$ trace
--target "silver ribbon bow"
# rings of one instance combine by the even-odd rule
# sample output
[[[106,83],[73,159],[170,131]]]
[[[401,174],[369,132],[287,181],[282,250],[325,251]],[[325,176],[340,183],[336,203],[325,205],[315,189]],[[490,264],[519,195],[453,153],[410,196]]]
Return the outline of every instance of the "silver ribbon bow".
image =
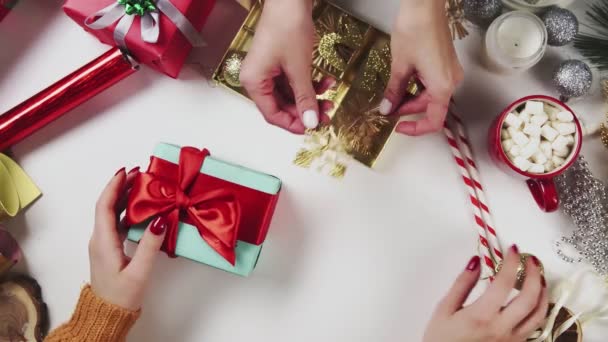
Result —
[[[141,37],[144,42],[151,43],[157,43],[160,33],[160,11],[168,17],[184,35],[193,47],[207,46],[197,30],[187,18],[168,0],[157,0],[156,5],[158,11],[149,12],[141,17]],[[129,15],[125,13],[125,7],[119,3],[115,3],[89,16],[85,20],[85,25],[90,28],[96,30],[104,29],[119,21],[114,31],[113,37],[118,47],[127,49],[125,39],[132,25],[136,15]]]

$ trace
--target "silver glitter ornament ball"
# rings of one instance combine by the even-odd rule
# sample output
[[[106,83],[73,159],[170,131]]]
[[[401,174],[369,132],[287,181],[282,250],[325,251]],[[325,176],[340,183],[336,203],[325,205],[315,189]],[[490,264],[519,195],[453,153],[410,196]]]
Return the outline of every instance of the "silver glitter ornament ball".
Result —
[[[503,7],[502,0],[463,0],[463,8],[466,18],[472,22],[478,25],[488,25],[496,18],[501,14]]]
[[[580,97],[588,93],[592,85],[593,78],[591,69],[585,62],[578,60],[566,60],[560,64],[553,74],[553,83],[562,97],[566,99],[571,98]]]
[[[552,7],[541,17],[546,27],[548,35],[548,44],[552,46],[563,46],[573,41],[579,30],[579,23],[577,17],[569,10],[557,7]]]

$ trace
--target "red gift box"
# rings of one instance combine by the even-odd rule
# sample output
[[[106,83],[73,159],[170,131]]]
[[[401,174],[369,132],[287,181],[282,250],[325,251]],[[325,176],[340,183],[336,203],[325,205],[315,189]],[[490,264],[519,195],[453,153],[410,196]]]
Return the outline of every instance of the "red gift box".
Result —
[[[0,0],[0,21],[8,14],[16,2],[15,0]]]
[[[141,17],[135,16],[134,21],[125,38],[126,45],[130,53],[141,62],[174,78],[177,77],[192,47],[191,43],[171,20],[161,12],[158,25],[160,29],[160,34],[157,43],[148,43],[143,41],[141,35]],[[95,36],[103,43],[115,46],[114,33],[117,23],[113,23],[104,29],[91,29],[85,24],[85,20],[90,16],[111,5],[116,3],[116,0],[67,0],[63,6],[64,12],[87,31]],[[195,29],[200,32],[215,4],[215,0],[169,0],[173,5],[187,18]]]

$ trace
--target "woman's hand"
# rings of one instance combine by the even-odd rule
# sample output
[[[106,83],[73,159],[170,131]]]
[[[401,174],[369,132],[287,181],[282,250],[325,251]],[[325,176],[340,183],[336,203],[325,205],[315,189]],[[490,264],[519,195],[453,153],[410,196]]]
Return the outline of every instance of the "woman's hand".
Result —
[[[401,133],[416,136],[438,131],[442,128],[447,112],[449,102],[456,86],[463,79],[463,71],[456,55],[448,25],[445,9],[445,0],[402,0],[401,8],[392,34],[391,43],[392,59],[391,76],[386,89],[384,98],[379,108],[381,113],[385,115],[392,114],[403,115],[427,113],[423,119],[416,121],[406,121],[399,124],[396,130]],[[423,83],[425,90],[414,99],[403,102],[409,80],[415,76]]]
[[[547,315],[549,302],[545,281],[541,274],[538,259],[528,258],[526,269],[527,275],[521,291],[514,299],[507,303],[508,297],[515,285],[520,256],[516,246],[512,246],[504,262],[504,266],[493,282],[482,296],[469,306],[463,307],[471,291],[479,280],[480,272],[480,257],[474,257],[463,272],[458,278],[448,294],[439,304],[426,330],[424,342],[524,342],[536,330],[540,327]]]
[[[314,32],[312,17],[312,0],[266,0],[260,21],[249,52],[243,64],[240,76],[240,81],[267,121],[272,124],[297,134],[303,134],[307,128],[316,128],[319,123],[319,108],[312,80],[312,59]]]
[[[91,287],[95,294],[106,301],[126,309],[135,311],[141,308],[146,286],[156,258],[163,241],[166,229],[166,224],[162,218],[155,219],[149,226],[140,242],[132,259],[125,255],[123,246],[126,236],[127,230],[123,223],[117,223],[120,213],[126,208],[127,195],[135,177],[139,172],[138,167],[126,174],[123,168],[113,177],[102,193],[96,205],[95,226],[89,245],[91,280]]]

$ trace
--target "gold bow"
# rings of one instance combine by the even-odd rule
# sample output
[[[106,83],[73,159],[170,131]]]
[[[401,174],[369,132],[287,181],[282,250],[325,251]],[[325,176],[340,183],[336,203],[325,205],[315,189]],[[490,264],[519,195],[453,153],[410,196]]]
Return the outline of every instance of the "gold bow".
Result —
[[[19,165],[6,155],[0,153],[0,221],[10,217],[16,216],[19,212],[30,204],[40,196],[41,192],[28,175],[21,169]]]

